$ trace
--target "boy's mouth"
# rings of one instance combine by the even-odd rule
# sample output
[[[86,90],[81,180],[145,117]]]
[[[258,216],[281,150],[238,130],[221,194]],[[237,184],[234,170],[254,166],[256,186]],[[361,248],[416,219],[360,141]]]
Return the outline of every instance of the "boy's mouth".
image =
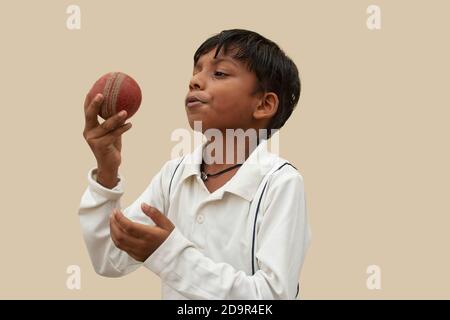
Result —
[[[205,104],[205,99],[201,98],[200,96],[195,94],[191,94],[186,97],[185,103],[186,107],[191,107],[203,104],[204,102]]]
[[[203,103],[202,101],[196,100],[195,101],[191,101],[186,104],[186,107],[191,108],[202,105]]]

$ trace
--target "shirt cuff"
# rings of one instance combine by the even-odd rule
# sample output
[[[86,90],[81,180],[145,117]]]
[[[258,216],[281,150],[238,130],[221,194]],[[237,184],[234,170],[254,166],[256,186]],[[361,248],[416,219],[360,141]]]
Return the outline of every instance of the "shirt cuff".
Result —
[[[170,273],[175,266],[175,260],[179,257],[183,250],[190,246],[194,247],[194,244],[184,237],[184,236],[176,226],[169,235],[161,245],[144,261],[144,265],[153,272],[162,278],[162,272],[166,274]]]
[[[93,168],[89,171],[88,176],[88,184],[91,191],[96,193],[108,199],[112,200],[116,200],[120,198],[123,194],[124,193],[122,179],[119,174],[117,177],[119,180],[117,184],[114,188],[110,189],[107,188],[97,182],[97,168]]]

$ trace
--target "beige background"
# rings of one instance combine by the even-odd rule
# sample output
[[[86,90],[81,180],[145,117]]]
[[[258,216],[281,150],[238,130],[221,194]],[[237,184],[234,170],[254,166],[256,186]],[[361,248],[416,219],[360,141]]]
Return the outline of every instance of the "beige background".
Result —
[[[219,3],[207,1],[23,1],[2,0],[0,4],[1,74],[1,180],[2,211],[0,227],[0,298],[67,298],[74,299],[89,298],[160,299],[160,279],[144,268],[121,279],[101,278],[92,269],[82,237],[77,215],[80,198],[87,185],[87,172],[96,162],[82,136],[84,123],[83,100],[88,89],[101,74],[115,70],[127,72],[139,82],[143,90],[143,105],[131,121],[134,127],[124,136],[123,163],[119,171],[127,183],[122,205],[128,205],[140,194],[170,155],[174,143],[169,138],[175,128],[188,128],[183,102],[192,70],[192,54],[206,38],[222,30],[236,27],[254,30],[278,43],[299,66],[303,88],[298,108],[281,131],[281,155],[296,165],[304,178],[313,239],[301,276],[303,299],[450,298],[449,215],[449,117],[448,76],[450,71],[448,38],[450,5],[448,1],[228,1]],[[371,291],[366,288],[366,267],[373,264],[380,265],[382,273],[382,290]],[[370,4],[380,5],[382,14],[382,29],[372,32],[366,28],[367,8]],[[75,3],[81,7],[81,30],[71,31],[66,28],[66,7]],[[73,264],[81,266],[81,290],[68,290],[66,268]]]

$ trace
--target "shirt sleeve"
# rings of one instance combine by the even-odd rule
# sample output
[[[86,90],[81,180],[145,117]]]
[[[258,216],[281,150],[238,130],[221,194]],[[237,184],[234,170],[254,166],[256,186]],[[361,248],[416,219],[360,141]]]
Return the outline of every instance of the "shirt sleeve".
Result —
[[[92,263],[95,271],[100,275],[107,277],[120,277],[132,272],[141,266],[142,262],[136,260],[123,251],[117,248],[113,242],[110,235],[109,218],[114,208],[118,208],[132,221],[144,224],[154,225],[153,221],[143,213],[140,206],[143,201],[156,208],[161,212],[165,213],[167,205],[163,190],[163,175],[168,174],[167,169],[172,161],[168,161],[159,172],[155,175],[146,189],[128,208],[122,210],[121,203],[121,198],[124,193],[124,183],[122,177],[118,176],[119,182],[114,188],[110,189],[103,186],[96,181],[97,168],[89,169],[88,178],[88,186],[81,199],[78,212],[79,218],[84,240]]]
[[[194,244],[183,235],[178,228],[174,229],[169,236],[144,263],[146,267],[153,271],[168,285],[190,299],[295,299],[299,275],[310,240],[310,231],[307,219],[303,178],[297,172],[294,174],[285,174],[268,183],[264,204],[264,209],[260,213],[264,213],[257,236],[256,257],[259,268],[254,275],[247,275],[244,271],[235,269],[232,265],[222,262],[218,263],[206,256],[196,248]]]

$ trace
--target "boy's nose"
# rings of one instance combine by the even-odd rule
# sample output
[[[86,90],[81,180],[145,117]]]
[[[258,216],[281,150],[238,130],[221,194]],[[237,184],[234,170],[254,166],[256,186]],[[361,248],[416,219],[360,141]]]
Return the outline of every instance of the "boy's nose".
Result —
[[[195,74],[197,75],[193,75],[189,83],[189,88],[191,91],[195,89],[199,89],[203,88],[204,82],[202,81],[198,75],[199,73]]]

